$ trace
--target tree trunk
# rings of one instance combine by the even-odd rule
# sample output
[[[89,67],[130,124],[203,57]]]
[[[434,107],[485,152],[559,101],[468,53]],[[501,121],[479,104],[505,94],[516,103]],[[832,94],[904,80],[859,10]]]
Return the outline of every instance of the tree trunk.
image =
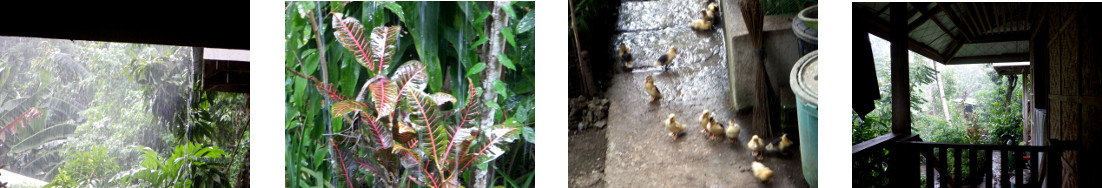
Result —
[[[933,68],[935,71],[935,80],[937,83],[937,88],[939,92],[939,99],[941,102],[942,110],[944,114],[946,120],[949,125],[952,126],[952,120],[948,110],[948,105],[946,104],[950,101],[945,100],[947,99],[945,95],[944,88],[944,87],[941,80],[940,72],[936,72],[938,71],[937,64],[936,62],[930,62],[933,64]]]
[[[508,19],[506,14],[499,8],[503,6],[508,6],[508,2],[499,2],[492,3],[491,13],[492,21],[491,25],[487,29],[489,35],[489,48],[484,55],[487,63],[486,68],[483,73],[481,84],[483,92],[482,98],[485,103],[489,103],[496,102],[498,94],[494,91],[494,82],[500,78],[502,69],[501,64],[497,58],[496,54],[503,54],[505,39],[500,34],[501,28],[507,26]],[[474,174],[472,186],[476,188],[487,187],[490,179],[488,175],[488,170],[479,170],[476,166],[471,173]],[[486,108],[481,115],[480,129],[487,128],[494,124],[494,118],[496,109]]]

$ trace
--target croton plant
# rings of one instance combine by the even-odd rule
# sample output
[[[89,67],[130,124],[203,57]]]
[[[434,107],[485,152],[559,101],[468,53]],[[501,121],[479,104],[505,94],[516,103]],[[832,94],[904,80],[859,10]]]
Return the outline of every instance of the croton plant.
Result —
[[[347,126],[340,130],[332,130],[328,142],[332,148],[331,159],[341,179],[351,187],[363,180],[362,175],[370,175],[374,185],[393,185],[408,181],[422,186],[441,187],[459,187],[459,177],[465,169],[492,161],[505,152],[498,145],[513,142],[519,132],[514,128],[497,125],[477,125],[483,105],[479,100],[480,93],[469,79],[467,100],[459,101],[448,93],[426,91],[427,75],[425,65],[419,61],[413,60],[403,63],[392,74],[387,71],[396,48],[396,43],[402,29],[400,26],[375,27],[368,34],[359,20],[333,12],[334,36],[373,77],[365,81],[356,98],[342,95],[329,84],[306,75],[297,75],[310,79],[318,89],[334,102],[328,107],[333,118],[341,118]]]

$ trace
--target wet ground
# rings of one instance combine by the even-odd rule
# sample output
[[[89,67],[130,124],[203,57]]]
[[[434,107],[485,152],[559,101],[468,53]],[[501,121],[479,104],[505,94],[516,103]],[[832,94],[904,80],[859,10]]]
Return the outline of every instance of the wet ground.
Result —
[[[570,175],[571,187],[718,187],[808,187],[801,172],[798,147],[793,146],[788,155],[767,157],[762,162],[776,173],[770,183],[760,183],[750,172],[750,164],[754,160],[745,146],[746,140],[760,129],[751,125],[748,108],[738,112],[731,105],[730,84],[726,62],[727,50],[724,46],[724,28],[702,32],[692,30],[687,23],[699,17],[699,10],[706,4],[704,0],[686,1],[627,1],[622,4],[618,28],[621,33],[615,35],[609,46],[625,43],[632,51],[636,60],[635,70],[614,74],[606,94],[610,101],[608,125],[602,132],[586,132],[570,136]],[[702,133],[697,118],[703,109],[710,109],[721,122],[731,119],[744,127],[737,143],[729,143],[719,140],[710,140]],[[680,139],[673,140],[660,122],[671,113],[677,114],[677,121],[688,125]],[[648,102],[642,81],[648,76],[654,76],[656,85],[666,98],[654,103]],[[665,71],[650,65],[672,47],[678,48],[678,54],[669,70]],[[603,134],[607,137],[606,155],[592,153],[601,151],[599,138],[593,138]],[[615,54],[617,47],[609,48],[609,53]],[[792,133],[789,138],[794,140],[799,137]],[[725,14],[740,14],[728,10]],[[604,166],[597,165],[602,160]]]
[[[605,154],[607,150],[607,139],[605,129],[587,129],[580,131],[571,131],[569,142],[569,164],[568,168],[569,174],[569,187],[606,187],[606,183],[604,180]]]

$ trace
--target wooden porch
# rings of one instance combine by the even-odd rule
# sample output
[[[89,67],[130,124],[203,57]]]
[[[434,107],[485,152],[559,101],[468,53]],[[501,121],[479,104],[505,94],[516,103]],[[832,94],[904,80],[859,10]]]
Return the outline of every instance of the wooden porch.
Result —
[[[1097,3],[854,3],[853,13],[854,77],[854,110],[860,115],[871,106],[858,101],[872,98],[879,98],[879,94],[857,89],[860,85],[869,83],[862,71],[873,65],[867,44],[869,33],[891,42],[890,56],[907,57],[908,49],[945,65],[1027,61],[1027,64],[996,68],[999,74],[1023,74],[1023,138],[1027,146],[1009,145],[987,145],[925,142],[920,135],[912,133],[909,87],[891,87],[891,133],[852,146],[853,187],[1089,187],[1102,184],[1102,173],[1093,172],[1102,163],[1092,160],[1102,156],[1090,147],[1102,144],[1095,136],[1102,136],[1102,91],[1102,64],[1098,63],[1102,53],[1102,40],[1095,36],[1102,26],[1093,22],[1102,16],[1090,11],[1102,7]],[[891,58],[890,78],[892,86],[909,84],[908,58]]]

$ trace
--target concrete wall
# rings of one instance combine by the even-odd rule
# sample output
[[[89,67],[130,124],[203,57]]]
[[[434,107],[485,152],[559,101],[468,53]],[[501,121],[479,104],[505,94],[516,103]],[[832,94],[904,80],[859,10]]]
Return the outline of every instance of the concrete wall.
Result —
[[[764,34],[763,47],[767,53],[766,60],[766,67],[774,91],[779,95],[782,108],[794,108],[795,98],[789,83],[789,76],[791,69],[799,58],[797,46],[797,39],[790,27],[767,31]],[[728,41],[728,58],[727,66],[731,82],[732,106],[738,109],[744,109],[754,105],[754,87],[756,79],[753,72],[757,65],[750,39],[747,35],[739,35]]]

